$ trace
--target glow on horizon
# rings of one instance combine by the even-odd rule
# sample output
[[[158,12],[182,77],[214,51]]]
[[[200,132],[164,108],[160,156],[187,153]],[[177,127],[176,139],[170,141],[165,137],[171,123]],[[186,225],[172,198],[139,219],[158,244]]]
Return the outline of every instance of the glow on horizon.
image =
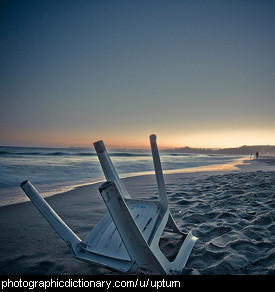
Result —
[[[266,130],[252,131],[254,130],[236,131],[220,131],[208,131],[173,135],[162,133],[164,134],[157,135],[157,141],[159,148],[178,148],[188,146],[188,147],[203,148],[226,148],[237,147],[245,145],[275,145],[275,130],[271,131]],[[133,137],[127,140],[127,136],[123,138],[119,138],[115,140],[109,139],[106,136],[106,140],[104,139],[105,144],[111,147],[141,148],[149,148],[149,135],[145,136],[141,136]]]
[[[57,132],[59,133],[49,132],[50,133],[37,132],[34,136],[33,132],[26,133],[22,136],[17,134],[16,139],[12,137],[5,137],[12,143],[4,143],[3,145],[11,146],[50,147],[93,147],[93,143],[99,140],[103,140],[107,148],[150,148],[149,135],[153,133],[125,133],[117,135],[114,133],[103,133],[102,135],[99,133],[92,135],[89,133],[62,132]],[[185,133],[183,134],[157,133],[157,142],[160,149],[169,148],[191,147],[202,148],[226,148],[237,147],[245,145],[275,145],[275,130],[269,129],[271,130],[236,130],[201,131],[203,132],[197,131]]]
[[[226,148],[237,147],[245,145],[275,145],[275,130],[240,130],[236,131],[230,130],[223,131],[219,130],[217,131],[210,131],[191,133],[187,134],[185,138],[184,136],[171,140],[174,142],[172,147],[185,147],[185,146],[201,148]]]

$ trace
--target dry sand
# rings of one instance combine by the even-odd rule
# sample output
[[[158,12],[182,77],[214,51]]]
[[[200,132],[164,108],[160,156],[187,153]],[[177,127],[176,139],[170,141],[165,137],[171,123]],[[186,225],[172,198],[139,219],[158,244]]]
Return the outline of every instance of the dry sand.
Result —
[[[275,274],[275,160],[270,158],[263,158],[256,161],[248,161],[237,170],[217,172],[201,172],[166,174],[165,179],[171,211],[177,223],[184,232],[192,231],[199,238],[194,247],[184,270],[182,274],[244,274],[248,275],[261,274]],[[0,274],[4,275],[41,274],[61,275],[108,274],[120,274],[94,264],[80,261],[74,258],[65,244],[36,209],[32,203],[27,202],[0,208]],[[47,201],[80,238],[84,238],[106,212],[106,208],[98,191],[99,183],[76,188],[71,191],[48,198]],[[132,197],[152,200],[157,198],[157,191],[155,177],[150,175],[122,179]],[[161,248],[171,258],[175,255],[178,245],[178,240],[167,236],[162,240]],[[143,267],[136,274],[157,274],[153,267]]]

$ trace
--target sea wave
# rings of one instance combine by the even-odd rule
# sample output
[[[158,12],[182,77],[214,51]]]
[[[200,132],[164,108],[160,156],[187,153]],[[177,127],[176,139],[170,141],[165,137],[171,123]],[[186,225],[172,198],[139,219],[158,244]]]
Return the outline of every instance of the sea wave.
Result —
[[[92,157],[97,155],[91,148],[91,150],[79,148],[60,148],[26,147],[18,147],[0,146],[0,157],[33,156],[44,156],[48,157],[51,156],[58,157],[56,156],[63,157],[74,156],[87,157],[91,156]],[[135,151],[128,150],[122,151],[118,151],[114,149],[110,149],[112,150],[108,150],[110,156],[117,157],[146,157],[151,156],[151,152],[144,150],[133,150]],[[199,157],[206,158],[210,157],[213,159],[224,159],[225,155],[215,154],[209,154],[187,153],[176,153],[165,151],[161,151],[161,155],[164,156],[173,158],[182,157]]]
[[[6,151],[0,151],[0,156],[96,156],[96,153],[90,152],[64,152],[60,151],[50,152],[26,152]],[[150,156],[150,154],[148,153],[132,153],[124,152],[126,153],[121,152],[115,153],[110,152],[109,154],[110,156],[125,157],[135,157]]]
[[[93,156],[96,154],[94,153],[83,153],[85,152],[74,153],[58,151],[50,152],[42,152],[32,151],[28,152],[14,151],[0,151],[0,156],[70,156],[74,155],[79,156]]]

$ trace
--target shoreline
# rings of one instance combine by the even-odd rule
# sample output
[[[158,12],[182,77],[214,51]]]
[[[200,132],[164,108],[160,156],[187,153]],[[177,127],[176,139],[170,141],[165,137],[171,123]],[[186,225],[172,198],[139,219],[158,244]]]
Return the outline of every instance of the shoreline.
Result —
[[[191,230],[199,239],[194,248],[186,265],[185,274],[269,274],[275,273],[275,268],[272,259],[275,254],[274,222],[275,170],[275,159],[265,160],[248,160],[241,164],[234,170],[223,170],[180,173],[168,173],[164,175],[171,212],[180,228],[186,233]],[[104,274],[120,274],[94,264],[80,261],[74,258],[65,244],[31,202],[21,203],[0,207],[0,240],[2,247],[0,253],[0,275],[44,274],[59,275]],[[102,182],[98,182],[77,187],[69,191],[46,198],[47,202],[73,231],[82,239],[87,235],[107,211],[99,192],[98,188]],[[145,175],[122,178],[126,188],[133,198],[154,200],[158,197],[155,175],[149,174]],[[165,238],[162,249],[169,254],[173,254],[177,246],[172,238]],[[155,270],[145,267],[138,271],[137,274],[157,274]]]
[[[199,173],[203,172],[210,173],[208,172],[229,171],[238,170],[238,166],[245,164],[246,159],[244,158],[239,158],[224,164],[216,164],[186,168],[170,170],[163,170],[164,175],[170,174],[189,173]],[[64,183],[64,185],[56,187],[46,190],[39,191],[40,195],[44,198],[48,198],[69,192],[81,187],[105,182],[105,178],[99,178],[97,179],[91,179],[95,181],[88,180],[75,182],[75,184],[68,186]],[[30,202],[29,198],[26,196],[19,186],[17,188],[15,187],[11,188],[11,191],[15,191],[19,194],[20,192],[21,194],[22,201],[5,203],[2,205],[0,205],[0,209],[7,206],[25,203]],[[151,175],[155,176],[155,172],[153,171],[147,171],[139,173],[135,173],[125,174],[119,175],[121,179],[126,179],[130,178]],[[39,188],[44,189],[46,185],[43,185]]]

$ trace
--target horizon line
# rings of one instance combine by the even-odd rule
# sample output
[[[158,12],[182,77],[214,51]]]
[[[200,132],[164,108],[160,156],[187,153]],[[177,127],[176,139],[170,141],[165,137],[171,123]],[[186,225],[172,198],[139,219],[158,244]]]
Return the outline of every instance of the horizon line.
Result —
[[[202,147],[184,146],[176,147],[170,146],[172,147],[158,145],[158,148],[164,150],[182,149],[186,148],[193,149],[215,150],[226,149],[234,149],[244,147],[264,147],[268,146],[271,147],[275,147],[275,145],[267,144],[252,144],[248,145],[244,144],[239,146],[233,147],[210,147],[200,146]],[[32,148],[93,148],[93,145],[89,146],[72,146],[74,145],[68,146],[44,146],[46,145],[40,146],[19,145],[0,145],[0,147],[11,147]],[[113,149],[138,150],[149,150],[151,146],[143,146],[145,147],[137,146],[118,146],[106,145],[109,149]]]

